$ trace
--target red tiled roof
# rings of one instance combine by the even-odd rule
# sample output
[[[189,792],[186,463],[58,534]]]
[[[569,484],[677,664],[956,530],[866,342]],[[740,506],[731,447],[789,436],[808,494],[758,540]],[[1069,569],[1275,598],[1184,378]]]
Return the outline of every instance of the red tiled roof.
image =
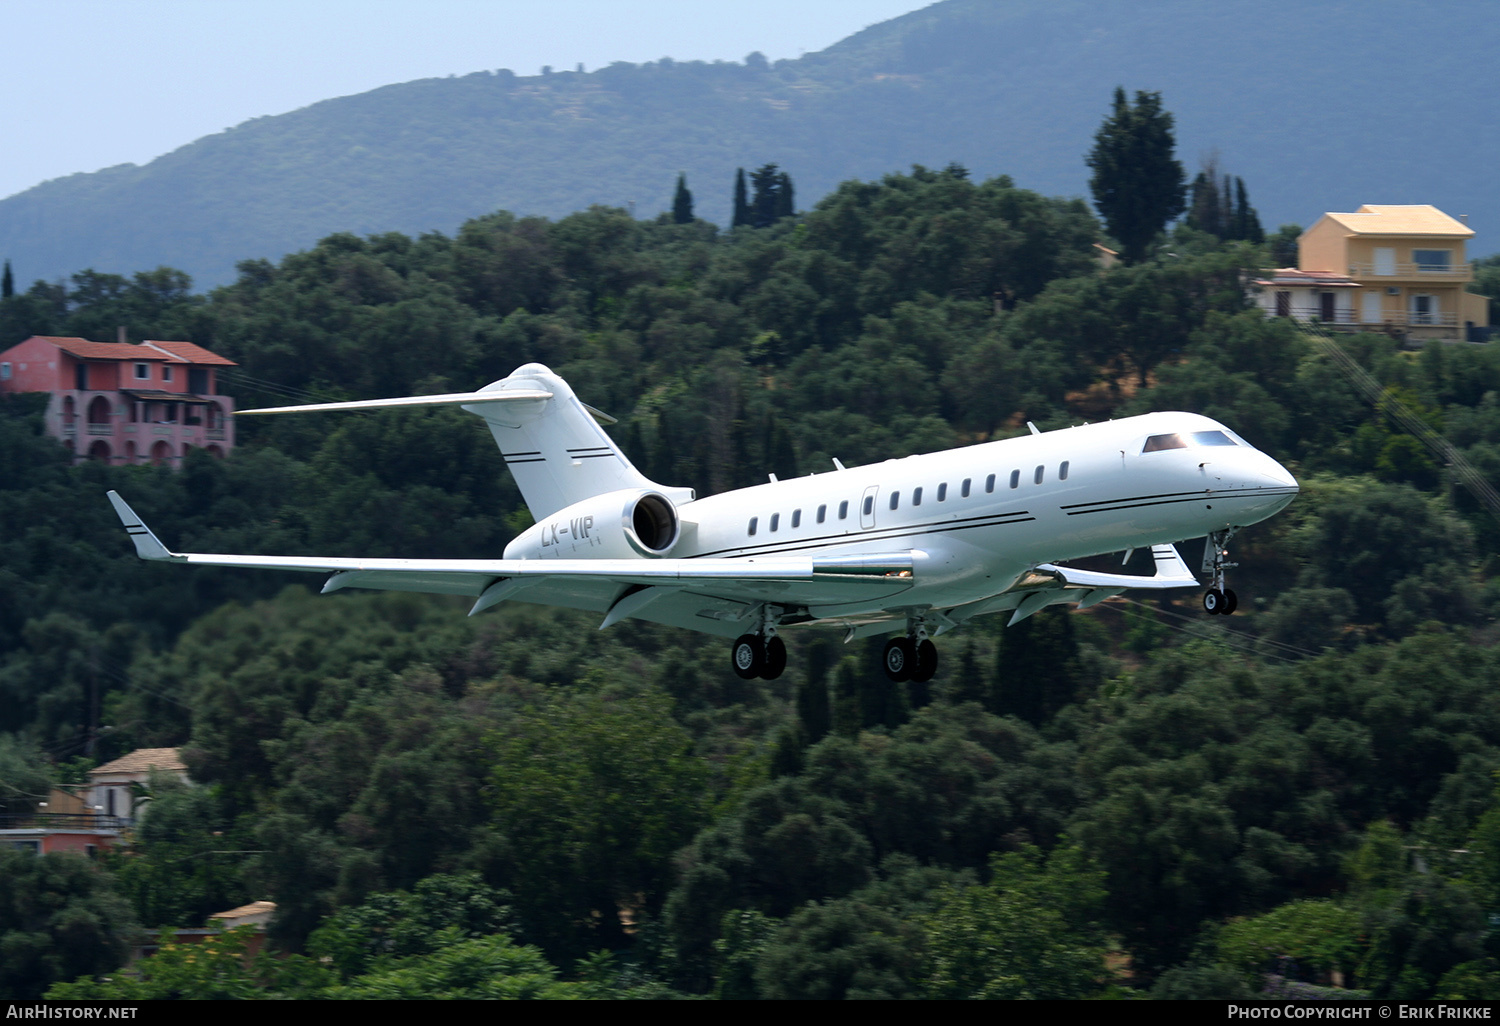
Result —
[[[145,346],[114,342],[93,342],[81,338],[69,337],[35,336],[77,357],[88,359],[129,360],[142,360],[163,361],[168,358],[163,353]]]
[[[238,366],[235,362],[223,357],[193,343],[180,341],[164,341],[146,340],[143,345],[163,352],[183,362],[202,365]]]

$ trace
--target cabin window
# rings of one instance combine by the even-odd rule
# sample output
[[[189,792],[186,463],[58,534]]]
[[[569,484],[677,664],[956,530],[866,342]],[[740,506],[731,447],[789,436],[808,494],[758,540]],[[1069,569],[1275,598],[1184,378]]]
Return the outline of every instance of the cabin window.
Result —
[[[892,510],[896,510],[899,505],[899,491],[892,491],[888,507]]]
[[[795,509],[792,515],[791,527],[795,529],[800,526],[801,516],[801,509]]]
[[[769,530],[772,532],[777,532],[779,525],[779,513],[770,515]]]
[[[938,487],[937,494],[937,501],[942,502],[946,500],[947,484],[942,482]]]
[[[1038,485],[1042,484],[1044,479],[1044,466],[1040,465],[1035,468],[1034,475],[1034,483]]]
[[[748,531],[748,535],[753,536],[757,533],[758,517],[753,517],[749,519]]]
[[[841,520],[847,518],[848,510],[848,501],[846,500],[840,502],[838,517]],[[872,504],[867,502],[867,506]]]
[[[961,486],[961,497],[966,498],[970,496],[971,490],[971,479],[964,479]]]
[[[1018,488],[1019,484],[1020,474],[1019,470],[1013,470],[1010,476],[1009,488],[1014,489]]]
[[[1067,480],[1069,471],[1070,461],[1064,461],[1060,464],[1059,471],[1059,480]]]
[[[136,380],[149,380],[150,376],[150,365],[146,363],[136,363],[134,366],[134,372]]]
[[[867,496],[864,501],[863,508],[863,515],[868,516],[872,515],[874,498],[873,496]]]
[[[914,489],[912,502],[913,506],[920,506],[921,504],[923,490],[920,486]]]
[[[825,522],[827,508],[826,503],[818,507],[816,518],[816,522],[820,524]]]
[[[996,475],[991,474],[987,476],[986,485],[986,493],[992,493],[995,489],[996,479]]]

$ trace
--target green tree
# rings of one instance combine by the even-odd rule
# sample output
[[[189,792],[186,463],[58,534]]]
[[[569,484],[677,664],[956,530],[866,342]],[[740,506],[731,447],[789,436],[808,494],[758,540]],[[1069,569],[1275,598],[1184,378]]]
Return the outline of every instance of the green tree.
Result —
[[[673,222],[677,224],[688,224],[694,220],[692,194],[686,186],[685,173],[680,173],[678,178],[674,195],[672,215]]]
[[[658,690],[626,694],[595,681],[581,689],[552,688],[493,737],[494,765],[491,781],[491,802],[507,854],[502,858],[526,934],[560,955],[578,957],[602,943],[619,944],[624,938],[619,915],[656,914],[674,875],[670,858],[705,821],[706,767],[692,753],[692,740],[670,717],[668,700]]]
[[[1133,106],[1121,87],[1114,93],[1113,112],[1095,135],[1095,144],[1085,161],[1093,173],[1089,183],[1095,203],[1109,233],[1123,245],[1123,258],[1131,264],[1142,260],[1150,243],[1184,208],[1185,171],[1174,155],[1173,116],[1162,109],[1160,93],[1138,91]]]
[[[72,853],[35,854],[16,850],[0,850],[0,999],[25,1000],[39,998],[51,983],[112,970],[123,964],[137,927],[127,902],[117,894],[107,873],[80,855]]]
[[[3,276],[0,276],[0,299],[7,299],[13,296],[15,292],[14,285],[14,278],[10,261],[8,258],[4,263]]]
[[[737,170],[734,186],[731,228],[753,224],[753,217],[748,197],[745,173],[742,167]]]

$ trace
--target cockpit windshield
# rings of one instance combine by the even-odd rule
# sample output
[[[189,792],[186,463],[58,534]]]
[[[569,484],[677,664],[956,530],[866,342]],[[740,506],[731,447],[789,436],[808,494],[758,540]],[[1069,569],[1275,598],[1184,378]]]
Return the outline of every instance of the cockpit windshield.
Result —
[[[1240,443],[1223,431],[1217,430],[1165,434],[1150,436],[1143,447],[1143,453],[1174,449],[1215,446],[1234,446]]]

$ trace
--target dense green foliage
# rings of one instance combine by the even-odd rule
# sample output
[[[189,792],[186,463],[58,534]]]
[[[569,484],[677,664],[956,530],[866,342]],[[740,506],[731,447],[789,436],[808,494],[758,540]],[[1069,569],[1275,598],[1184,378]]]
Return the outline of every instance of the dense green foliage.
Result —
[[[1145,255],[1147,248],[1184,209],[1185,174],[1176,157],[1172,115],[1162,108],[1160,93],[1138,91],[1133,104],[1127,100],[1124,88],[1116,88],[1111,115],[1100,128],[1086,162],[1092,172],[1089,184],[1094,202],[1110,234],[1121,243],[1121,255],[1127,263],[1138,263]]]
[[[739,680],[719,641],[632,620],[600,633],[595,617],[511,603],[471,619],[457,600],[402,594],[311,594],[306,578],[153,565],[136,560],[102,493],[117,487],[173,546],[196,550],[491,556],[530,519],[479,421],[453,409],[248,422],[230,459],[194,454],[180,470],[68,463],[27,396],[0,405],[0,519],[0,766],[7,809],[24,812],[49,783],[138,746],[181,745],[196,786],[155,784],[131,843],[95,868],[66,856],[18,863],[54,901],[5,938],[8,997],[113,968],[135,926],[196,925],[209,912],[263,897],[279,903],[271,942],[294,957],[244,964],[235,936],[209,947],[168,946],[136,976],[61,984],[53,997],[268,996],[1084,997],[1126,987],[1171,996],[1227,996],[1332,984],[1395,997],[1488,992],[1500,981],[1483,916],[1500,898],[1500,702],[1494,522],[1295,330],[1249,309],[1240,284],[1264,251],[1181,228],[1170,256],[1100,273],[1090,251],[1099,227],[1079,201],[1051,200],[955,166],[844,184],[805,214],[731,231],[596,208],[556,221],[492,213],[447,236],[335,236],[277,263],[245,261],[234,284],[196,296],[170,271],[39,285],[0,302],[0,332],[90,335],[128,308],[145,335],[185,337],[237,360],[231,388],[241,404],[468,389],[537,359],[618,421],[620,444],[655,479],[711,492],[822,469],[831,455],[855,463],[1149,409],[1201,410],[1297,468],[1303,495],[1236,545],[1242,614],[1208,623],[1189,597],[1043,613],[1010,630],[982,619],[941,640],[945,660],[930,685],[892,685],[875,666],[877,647],[788,630],[789,673],[775,682]],[[1490,474],[1500,471],[1500,349],[1435,344],[1413,354],[1386,337],[1349,336],[1348,352]]]

